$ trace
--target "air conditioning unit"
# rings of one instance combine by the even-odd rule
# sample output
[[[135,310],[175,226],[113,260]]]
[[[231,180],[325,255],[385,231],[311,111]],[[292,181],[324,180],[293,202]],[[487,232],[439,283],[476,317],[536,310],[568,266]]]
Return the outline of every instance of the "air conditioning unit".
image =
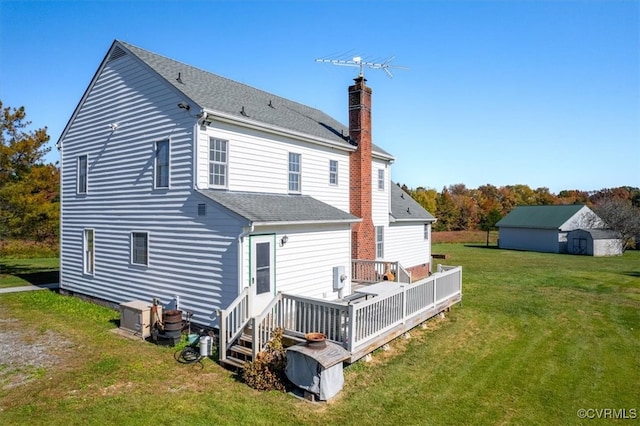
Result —
[[[151,335],[151,310],[153,306],[152,303],[137,300],[119,304],[121,313],[120,320],[120,328],[144,339]],[[158,317],[162,317],[162,306],[158,305]]]

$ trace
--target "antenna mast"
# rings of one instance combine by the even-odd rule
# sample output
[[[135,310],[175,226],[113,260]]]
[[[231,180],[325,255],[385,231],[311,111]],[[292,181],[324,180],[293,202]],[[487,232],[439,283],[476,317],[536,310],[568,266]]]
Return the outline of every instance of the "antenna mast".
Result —
[[[408,67],[391,65],[390,63],[396,57],[392,56],[382,63],[363,61],[359,55],[350,60],[328,59],[315,59],[315,62],[328,63],[339,66],[344,66],[359,67],[359,77],[364,77],[364,68],[377,69],[381,69],[386,73],[388,77],[393,78],[393,75],[389,69],[389,68],[404,69],[408,69]]]

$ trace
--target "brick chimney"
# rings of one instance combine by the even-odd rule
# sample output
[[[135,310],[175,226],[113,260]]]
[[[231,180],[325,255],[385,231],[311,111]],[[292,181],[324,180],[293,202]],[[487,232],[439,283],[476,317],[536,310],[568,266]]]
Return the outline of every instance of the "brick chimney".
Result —
[[[371,98],[372,90],[365,85],[366,81],[362,75],[355,79],[355,84],[349,87],[349,135],[356,144],[358,148],[350,154],[350,213],[361,218],[361,222],[352,226],[352,259],[375,260],[376,256],[375,243],[375,231],[372,219],[372,144],[371,121]]]

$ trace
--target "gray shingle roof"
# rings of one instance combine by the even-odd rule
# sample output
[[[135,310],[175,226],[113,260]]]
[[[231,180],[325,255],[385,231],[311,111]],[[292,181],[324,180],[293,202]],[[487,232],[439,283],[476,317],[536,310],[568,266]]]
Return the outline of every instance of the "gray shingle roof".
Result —
[[[311,197],[302,195],[272,194],[211,190],[198,190],[201,194],[254,223],[319,223],[323,222],[330,223],[343,222],[347,223],[356,222],[360,219],[348,213]]]
[[[118,40],[115,43],[120,45],[141,60],[169,83],[201,107],[209,111],[223,113],[244,120],[250,120],[265,125],[304,134],[329,141],[337,146],[352,147],[342,135],[349,135],[348,128],[322,111],[211,73],[148,51]],[[373,152],[391,159],[392,155],[374,144]],[[240,113],[244,109],[245,115]],[[176,80],[180,75],[180,81]]]
[[[544,205],[542,206],[518,206],[503,218],[495,224],[498,227],[536,228],[545,229],[558,229],[573,216],[585,206],[583,205]]]
[[[429,222],[437,220],[407,193],[395,183],[391,181],[391,210],[390,214],[393,220],[398,221],[410,221]]]

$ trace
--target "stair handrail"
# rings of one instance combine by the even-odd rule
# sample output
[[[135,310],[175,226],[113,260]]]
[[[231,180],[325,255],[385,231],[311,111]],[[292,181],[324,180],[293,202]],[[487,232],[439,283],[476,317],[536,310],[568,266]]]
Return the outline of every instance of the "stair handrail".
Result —
[[[251,303],[249,288],[247,287],[239,294],[237,298],[232,301],[226,309],[218,309],[216,312],[219,318],[219,326],[220,330],[219,337],[219,360],[224,361],[227,357],[227,350],[231,343],[238,339],[251,319],[250,315],[251,309],[250,303]]]
[[[281,326],[282,319],[277,315],[282,299],[282,293],[278,292],[274,298],[265,308],[262,313],[256,316],[251,319],[252,325],[252,359],[256,359],[257,355],[265,348],[270,338],[272,331]]]

